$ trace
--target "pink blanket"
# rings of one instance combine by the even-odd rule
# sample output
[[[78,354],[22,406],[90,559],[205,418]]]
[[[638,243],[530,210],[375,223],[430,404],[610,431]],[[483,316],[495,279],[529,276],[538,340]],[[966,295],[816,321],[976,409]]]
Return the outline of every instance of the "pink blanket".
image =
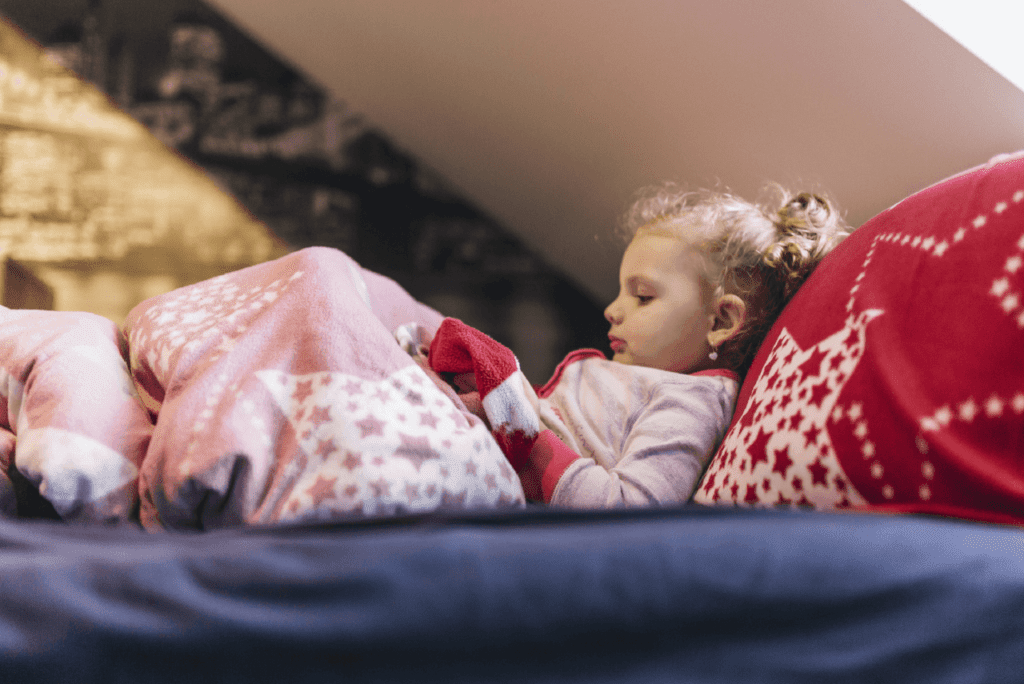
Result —
[[[485,425],[411,359],[394,340],[394,329],[413,322],[432,332],[443,317],[416,301],[391,280],[365,270],[337,249],[309,248],[273,261],[214,278],[143,302],[132,311],[124,326],[129,364],[124,366],[125,339],[109,329],[91,336],[104,341],[106,381],[86,388],[77,375],[82,363],[54,340],[49,343],[66,362],[53,368],[48,389],[55,403],[28,421],[102,444],[119,457],[78,476],[78,497],[69,504],[49,497],[54,486],[25,467],[24,434],[15,419],[4,425],[12,434],[7,462],[35,482],[60,512],[97,509],[86,518],[133,518],[137,492],[138,517],[147,529],[174,528],[205,529],[230,525],[419,512],[442,508],[511,506],[523,504],[521,485]],[[43,316],[61,330],[73,330],[96,317],[51,312]],[[91,461],[96,451],[69,444],[61,462]],[[94,469],[102,474],[102,487],[89,478]],[[32,379],[16,367],[9,375]],[[103,503],[117,492],[117,505]],[[23,396],[36,397],[26,384]],[[14,322],[20,312],[5,312]]]
[[[0,463],[4,477],[0,477],[0,507],[6,515],[17,515],[25,506],[24,490],[16,494],[12,482],[24,482],[44,498],[63,519],[100,522],[124,521],[137,515],[137,478],[150,440],[152,425],[137,396],[124,359],[125,344],[114,324],[105,318],[85,313],[38,311],[14,311],[0,307]]]

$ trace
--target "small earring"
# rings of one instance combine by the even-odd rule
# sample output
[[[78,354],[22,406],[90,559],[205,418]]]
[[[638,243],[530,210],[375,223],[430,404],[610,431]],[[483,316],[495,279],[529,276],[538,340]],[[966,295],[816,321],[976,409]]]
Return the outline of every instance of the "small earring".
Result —
[[[717,350],[713,348],[712,347],[712,351],[709,353],[708,358],[713,361],[717,360],[718,356]]]

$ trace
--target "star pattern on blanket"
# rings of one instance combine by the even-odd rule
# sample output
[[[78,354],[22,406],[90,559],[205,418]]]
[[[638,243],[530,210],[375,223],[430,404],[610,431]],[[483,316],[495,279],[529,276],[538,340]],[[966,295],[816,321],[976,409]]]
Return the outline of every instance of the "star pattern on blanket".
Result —
[[[481,421],[471,422],[451,408],[451,403],[417,365],[410,365],[380,380],[369,380],[341,373],[325,372],[295,375],[280,371],[261,371],[256,373],[293,429],[304,458],[294,460],[288,481],[294,481],[281,510],[296,517],[326,518],[342,513],[373,514],[424,511],[452,505],[508,506],[523,501],[519,481]]]
[[[160,386],[168,386],[174,365],[207,354],[211,363],[230,351],[234,340],[244,333],[253,318],[276,301],[296,281],[305,275],[301,269],[285,277],[281,277],[263,286],[243,287],[232,274],[226,274],[172,292],[152,304],[143,317],[129,330],[129,347],[132,353],[131,364],[132,369],[147,368]],[[143,399],[151,410],[159,408],[159,402],[143,393]],[[144,389],[148,384],[144,378],[137,378]],[[138,350],[146,350],[144,359],[138,357]]]
[[[359,268],[338,250],[312,248],[155,297],[135,308],[126,321],[133,379],[143,392],[150,418],[162,418],[149,444],[153,457],[147,459],[140,516],[147,527],[203,526],[376,515],[433,510],[455,500],[482,507],[525,504],[521,486],[482,421],[461,407],[456,396],[446,394],[396,343],[383,322],[391,308],[400,310],[411,302],[407,294],[386,289],[370,298]],[[467,472],[467,461],[475,461],[476,475]],[[201,504],[216,499],[218,506]]]
[[[870,310],[847,318],[844,327],[825,339],[804,350],[785,328],[776,341],[765,365],[756,381],[746,410],[739,420],[737,429],[730,430],[694,498],[699,503],[733,502],[738,504],[808,506],[831,508],[861,504],[865,501],[852,485],[841,465],[831,439],[830,430],[843,388],[857,366],[865,350],[867,325],[882,312]]]

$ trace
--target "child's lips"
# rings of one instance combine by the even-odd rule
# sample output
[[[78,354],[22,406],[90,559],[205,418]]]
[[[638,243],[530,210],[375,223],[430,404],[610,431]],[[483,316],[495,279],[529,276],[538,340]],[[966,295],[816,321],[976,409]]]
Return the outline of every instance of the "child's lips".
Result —
[[[609,335],[610,345],[613,352],[618,353],[627,345],[623,339],[619,338]]]

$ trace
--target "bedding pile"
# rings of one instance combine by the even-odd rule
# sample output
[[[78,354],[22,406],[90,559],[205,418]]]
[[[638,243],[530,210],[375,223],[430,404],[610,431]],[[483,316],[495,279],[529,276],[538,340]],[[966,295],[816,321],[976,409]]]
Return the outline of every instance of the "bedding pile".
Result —
[[[467,409],[457,395],[418,365],[395,340],[394,331],[407,324],[433,332],[443,317],[413,299],[392,280],[365,270],[337,249],[311,248],[143,301],[129,315],[122,331],[102,317],[81,313],[0,310],[0,464],[8,478],[0,480],[0,509],[11,516],[26,507],[16,481],[26,481],[63,519],[102,522],[137,520],[147,529],[207,529],[230,526],[464,508],[519,506],[524,502],[522,487],[484,422]]]

